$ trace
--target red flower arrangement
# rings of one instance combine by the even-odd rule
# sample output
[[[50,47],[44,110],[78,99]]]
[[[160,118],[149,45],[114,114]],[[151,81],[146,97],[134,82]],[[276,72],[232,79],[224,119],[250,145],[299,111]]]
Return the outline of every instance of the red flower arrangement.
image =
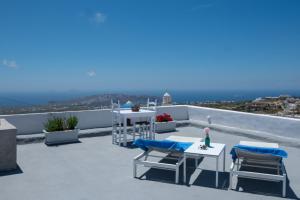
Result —
[[[171,115],[164,113],[161,115],[156,116],[156,122],[166,122],[173,121],[173,117],[172,119]]]

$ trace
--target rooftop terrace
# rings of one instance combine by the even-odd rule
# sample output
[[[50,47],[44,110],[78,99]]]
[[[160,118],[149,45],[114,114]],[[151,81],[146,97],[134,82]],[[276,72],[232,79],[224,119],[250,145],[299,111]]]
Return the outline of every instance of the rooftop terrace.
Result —
[[[80,143],[48,147],[41,143],[18,146],[18,164],[20,168],[17,172],[10,174],[1,173],[0,177],[1,199],[8,199],[12,200],[23,199],[52,199],[61,200],[70,199],[77,200],[98,199],[157,199],[189,199],[189,200],[202,198],[219,199],[281,199],[281,183],[263,181],[259,180],[241,179],[238,183],[238,191],[228,190],[229,172],[228,172],[231,160],[229,152],[230,148],[241,140],[252,140],[254,139],[241,136],[233,135],[213,130],[211,134],[213,142],[219,142],[227,144],[226,161],[226,172],[220,174],[220,186],[217,190],[214,186],[215,174],[213,170],[215,165],[213,160],[206,158],[202,162],[200,166],[206,170],[197,169],[189,181],[190,186],[182,185],[182,173],[180,173],[180,184],[174,184],[174,172],[154,169],[148,170],[144,168],[139,168],[138,174],[145,174],[138,179],[132,177],[132,161],[133,157],[140,153],[140,149],[120,147],[116,145],[112,145],[110,136],[87,138],[82,138]],[[298,148],[283,146],[289,153],[289,158],[285,160],[287,172],[289,179],[287,187],[287,198],[292,199],[297,199],[300,195],[300,177],[298,171],[300,152]],[[199,137],[202,133],[201,128],[189,126],[178,128],[177,132],[166,133],[157,135],[161,139],[173,135],[179,135]],[[194,172],[192,168],[188,172],[189,175]],[[194,165],[189,162],[189,166]]]
[[[200,165],[203,170],[197,169],[194,174],[194,163],[188,163],[189,186],[183,184],[182,169],[180,175],[180,184],[174,184],[174,172],[164,170],[139,168],[138,175],[144,174],[139,178],[133,178],[133,158],[142,152],[141,149],[120,147],[111,143],[110,131],[111,119],[110,110],[102,110],[69,112],[69,114],[76,115],[79,119],[82,137],[91,136],[102,136],[98,137],[81,138],[79,143],[56,146],[47,146],[41,142],[17,146],[17,153],[19,169],[12,172],[0,173],[0,199],[28,199],[32,200],[39,199],[76,199],[80,200],[95,199],[173,199],[197,199],[201,198],[222,199],[268,199],[281,198],[281,183],[239,178],[237,187],[239,191],[228,190],[229,178],[229,167],[231,163],[231,158],[229,152],[232,146],[242,140],[258,140],[268,142],[278,142],[290,155],[285,161],[288,178],[287,191],[287,199],[299,199],[300,193],[300,178],[298,171],[300,152],[300,120],[268,116],[189,106],[169,106],[158,108],[158,113],[166,112],[171,114],[181,125],[176,132],[157,134],[157,139],[162,139],[172,135],[203,137],[202,127],[209,125],[212,129],[211,136],[213,142],[223,143],[227,145],[226,152],[226,171],[221,173],[219,183],[219,188],[215,189],[215,163],[213,159],[205,158]],[[25,140],[29,138],[41,137],[36,141],[41,141],[43,124],[49,115],[48,113],[40,113],[36,114],[10,115],[0,117],[5,118],[18,128],[18,140]],[[212,124],[208,124],[207,116],[210,116]],[[58,115],[66,113],[55,113]]]

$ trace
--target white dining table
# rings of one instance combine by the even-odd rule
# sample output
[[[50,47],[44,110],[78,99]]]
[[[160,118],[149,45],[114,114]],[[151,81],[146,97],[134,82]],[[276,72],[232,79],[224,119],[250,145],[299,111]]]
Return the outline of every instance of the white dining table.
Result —
[[[124,133],[123,141],[123,145],[126,146],[128,141],[127,138],[127,119],[142,118],[150,118],[150,139],[155,139],[154,129],[154,125],[156,113],[156,111],[140,109],[138,112],[135,112],[130,109],[123,109],[119,111],[119,114],[121,115],[121,119],[123,120],[123,135]],[[114,112],[118,112],[118,111],[114,111]]]

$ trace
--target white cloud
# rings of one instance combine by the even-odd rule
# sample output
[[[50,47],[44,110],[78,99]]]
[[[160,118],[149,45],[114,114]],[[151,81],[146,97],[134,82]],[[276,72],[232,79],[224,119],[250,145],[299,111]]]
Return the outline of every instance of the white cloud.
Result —
[[[7,67],[12,68],[17,68],[18,66],[15,60],[11,60],[3,59],[2,64]]]
[[[86,10],[80,13],[80,16],[85,18],[91,22],[89,23],[97,24],[101,24],[105,22],[107,18],[107,16],[103,13],[99,11],[91,11],[90,9],[86,9]]]
[[[104,14],[100,12],[97,12],[93,15],[92,20],[93,21],[98,24],[103,23],[106,21],[106,15],[104,15]]]
[[[215,6],[215,2],[210,2],[212,3],[200,4],[195,6],[190,10],[195,11],[199,11],[197,10],[203,9],[210,8]]]
[[[96,76],[96,72],[92,70],[90,71],[88,71],[87,74],[89,77],[93,77]]]

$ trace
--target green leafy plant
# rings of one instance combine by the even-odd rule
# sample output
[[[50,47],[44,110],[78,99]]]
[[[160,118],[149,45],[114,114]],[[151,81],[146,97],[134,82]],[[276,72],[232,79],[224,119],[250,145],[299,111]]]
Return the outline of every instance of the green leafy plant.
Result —
[[[48,120],[44,125],[46,131],[49,132],[62,131],[67,130],[71,130],[75,129],[78,123],[78,118],[74,116],[70,116],[70,117],[66,119],[67,118],[59,117],[54,117]]]
[[[67,120],[67,125],[68,129],[72,129],[71,130],[75,129],[78,123],[78,118],[75,116],[70,116]]]
[[[64,118],[56,117],[51,118],[53,119],[48,119],[48,120],[44,125],[46,131],[48,132],[61,131],[65,130],[65,122]]]

